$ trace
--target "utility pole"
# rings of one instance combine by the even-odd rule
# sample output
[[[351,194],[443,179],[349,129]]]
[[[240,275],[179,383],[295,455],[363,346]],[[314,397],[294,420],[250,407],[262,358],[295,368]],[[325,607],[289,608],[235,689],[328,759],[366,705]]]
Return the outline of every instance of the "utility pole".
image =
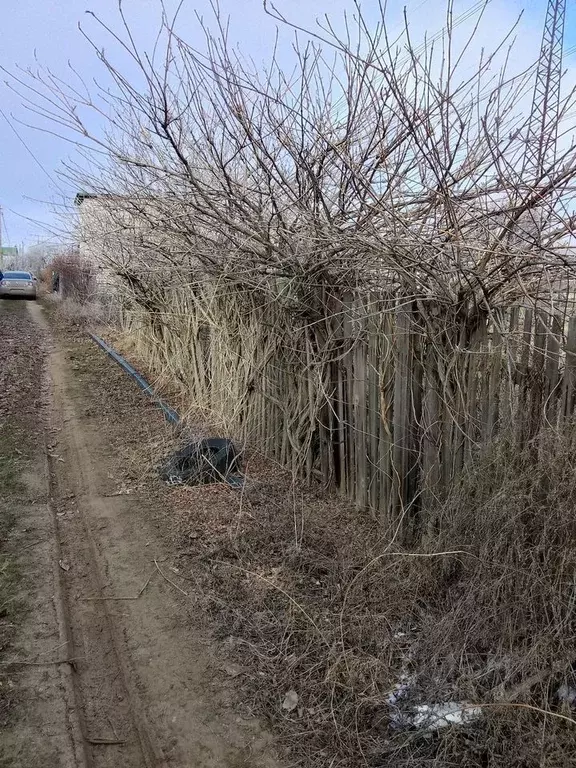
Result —
[[[539,189],[549,181],[546,177],[549,169],[553,167],[556,159],[562,78],[562,63],[566,0],[548,0],[534,87],[532,106],[528,120],[524,155],[522,159],[521,178],[522,198],[527,199],[537,193]],[[521,239],[525,245],[527,236],[532,246],[540,249],[543,231],[553,211],[554,202],[549,201],[545,207],[537,205],[522,215],[524,233]]]
[[[556,155],[557,132],[559,115],[562,75],[562,60],[566,5],[566,0],[548,0],[548,3],[537,70],[532,109],[529,122],[523,172],[529,182],[541,183],[547,167]]]
[[[560,112],[560,91],[562,84],[562,50],[564,43],[564,21],[566,17],[566,0],[548,0],[545,19],[533,97],[526,141],[526,148],[522,168],[522,179],[528,184],[542,184],[547,169],[552,165],[556,156],[556,144],[558,140],[558,120]]]

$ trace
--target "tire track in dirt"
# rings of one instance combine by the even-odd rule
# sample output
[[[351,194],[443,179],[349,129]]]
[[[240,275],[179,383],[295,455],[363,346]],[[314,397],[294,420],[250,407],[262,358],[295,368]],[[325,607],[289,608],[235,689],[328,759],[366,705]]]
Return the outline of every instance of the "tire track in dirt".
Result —
[[[0,465],[6,469],[6,454],[15,453],[17,459],[10,475],[1,477],[0,519],[0,536],[4,536],[0,566],[0,580],[7,589],[6,568],[11,566],[14,572],[9,599],[17,608],[14,616],[0,610],[0,622],[16,628],[15,642],[6,644],[0,630],[0,648],[2,659],[0,670],[0,765],[16,768],[87,768],[88,764],[71,666],[68,662],[68,636],[60,587],[58,543],[56,519],[50,511],[46,437],[45,366],[44,339],[22,303],[1,301],[0,306],[0,432]],[[2,703],[8,704],[8,718],[2,718]],[[0,593],[0,604],[6,596]]]
[[[58,447],[48,445],[51,506],[59,535],[59,564],[64,605],[63,614],[69,637],[69,656],[72,660],[76,688],[81,704],[81,719],[89,768],[161,768],[166,762],[142,710],[121,650],[122,645],[108,599],[104,599],[105,571],[90,521],[91,516],[98,518],[101,513],[100,505],[110,501],[101,499],[95,484],[92,462],[73,408],[66,395],[65,364],[61,353],[55,346],[48,351],[48,366],[51,383],[50,404],[50,428],[52,435],[57,436]],[[36,322],[49,333],[46,323],[38,307],[30,306]]]

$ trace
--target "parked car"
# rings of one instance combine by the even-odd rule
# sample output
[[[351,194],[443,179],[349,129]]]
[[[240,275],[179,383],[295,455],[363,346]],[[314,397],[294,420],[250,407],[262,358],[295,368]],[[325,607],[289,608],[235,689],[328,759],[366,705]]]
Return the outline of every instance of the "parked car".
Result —
[[[2,273],[2,278],[0,282],[0,298],[18,297],[25,298],[36,299],[37,293],[37,283],[30,272],[20,271],[6,271]]]

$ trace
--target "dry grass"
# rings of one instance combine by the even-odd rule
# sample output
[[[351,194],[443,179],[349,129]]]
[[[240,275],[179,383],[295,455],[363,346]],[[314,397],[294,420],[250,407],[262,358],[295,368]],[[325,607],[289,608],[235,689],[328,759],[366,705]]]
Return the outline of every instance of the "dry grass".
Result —
[[[249,684],[257,709],[281,725],[286,740],[303,763],[321,766],[496,766],[531,767],[575,765],[576,724],[556,696],[560,684],[576,685],[571,665],[576,656],[574,616],[575,519],[576,477],[573,471],[574,439],[548,435],[521,453],[502,439],[470,470],[437,514],[438,527],[418,551],[403,551],[368,518],[314,491],[297,491],[288,474],[254,456],[247,469],[252,478],[241,498],[223,487],[176,490],[183,573],[188,562],[196,579],[202,562],[202,586],[212,597],[213,610],[237,660],[255,668]],[[416,704],[463,701],[484,707],[481,719],[435,732],[393,727],[399,713],[388,704],[388,696],[401,679],[411,679],[410,693],[398,706],[407,717]],[[293,711],[282,709],[283,696],[292,689],[299,695]]]
[[[569,708],[556,697],[561,684],[576,688],[572,664],[576,658],[574,598],[576,476],[573,470],[576,437],[571,426],[562,434],[544,432],[522,450],[504,435],[468,466],[443,503],[427,510],[428,528],[417,549],[408,551],[395,539],[395,531],[313,485],[307,489],[297,486],[292,473],[249,449],[245,454],[248,481],[242,494],[223,486],[178,489],[172,493],[177,512],[172,520],[181,550],[180,572],[200,585],[236,660],[255,670],[248,684],[253,705],[281,726],[285,739],[304,764],[340,766],[450,766],[531,768],[574,764],[575,725]],[[420,729],[395,727],[400,713],[407,719],[417,704],[462,701],[484,708],[482,718],[429,734]],[[387,697],[402,680],[410,680],[410,691],[395,710]],[[294,710],[281,709],[287,691],[297,691],[298,703]]]
[[[249,449],[244,456],[248,480],[242,493],[220,485],[171,490],[174,511],[167,517],[180,548],[178,575],[192,582],[207,601],[222,639],[239,666],[249,671],[245,701],[276,723],[297,764],[346,768],[360,765],[423,768],[430,766],[541,768],[576,765],[575,723],[570,708],[557,699],[561,684],[576,687],[571,666],[576,655],[573,613],[574,596],[576,476],[572,469],[576,438],[569,429],[564,436],[546,432],[521,451],[503,436],[467,469],[444,503],[428,511],[431,522],[424,541],[413,551],[405,550],[381,524],[315,485],[304,489],[293,482],[293,475]],[[483,717],[429,734],[420,729],[395,727],[399,711],[408,717],[415,705],[455,700],[483,707]],[[394,711],[387,698],[401,679],[411,680],[410,692]],[[146,454],[150,464],[170,446],[160,437]],[[281,707],[288,691],[296,691],[298,703],[291,712]],[[138,444],[137,468],[142,473],[142,443]]]
[[[98,304],[91,302],[81,302],[72,298],[66,298],[57,302],[52,302],[55,310],[59,315],[63,322],[83,328],[95,328],[102,320],[102,311]]]

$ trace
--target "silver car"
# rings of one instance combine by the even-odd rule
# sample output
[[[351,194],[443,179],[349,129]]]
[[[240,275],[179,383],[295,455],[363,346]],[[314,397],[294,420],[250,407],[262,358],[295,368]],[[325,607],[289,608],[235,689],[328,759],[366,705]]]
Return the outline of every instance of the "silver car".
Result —
[[[1,273],[0,288],[0,298],[18,297],[25,298],[36,299],[37,293],[37,282],[34,277],[30,272],[18,271],[7,271]]]

